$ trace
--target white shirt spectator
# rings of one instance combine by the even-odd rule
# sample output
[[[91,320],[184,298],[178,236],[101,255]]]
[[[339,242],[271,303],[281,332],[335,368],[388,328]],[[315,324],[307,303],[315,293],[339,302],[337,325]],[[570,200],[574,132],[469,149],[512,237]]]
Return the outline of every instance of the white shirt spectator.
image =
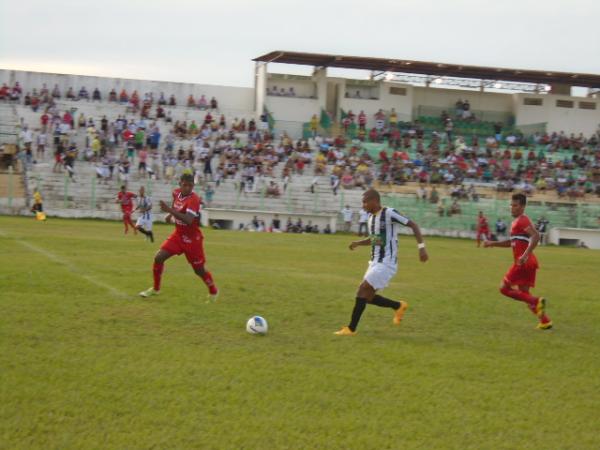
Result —
[[[359,223],[366,223],[368,220],[369,214],[363,209],[362,208],[359,212]]]
[[[343,218],[344,222],[351,222],[353,213],[351,209],[347,207],[341,211]]]

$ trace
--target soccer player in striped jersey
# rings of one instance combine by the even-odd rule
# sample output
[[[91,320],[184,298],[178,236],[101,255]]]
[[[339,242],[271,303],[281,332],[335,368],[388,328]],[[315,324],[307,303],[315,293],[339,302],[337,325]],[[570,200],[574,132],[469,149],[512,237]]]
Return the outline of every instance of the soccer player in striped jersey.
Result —
[[[382,207],[379,194],[375,189],[370,189],[363,194],[362,202],[364,210],[369,213],[367,225],[368,238],[352,242],[349,247],[351,251],[360,246],[371,245],[371,257],[368,268],[358,289],[355,300],[355,304],[349,325],[343,327],[334,334],[348,336],[354,335],[362,314],[368,304],[394,309],[393,324],[399,325],[409,305],[406,301],[395,301],[379,295],[377,291],[386,287],[397,271],[398,251],[398,231],[400,226],[406,226],[412,229],[416,239],[420,262],[425,262],[429,259],[419,227],[416,223],[391,208]]]
[[[533,252],[539,242],[540,236],[530,219],[524,213],[527,200],[525,194],[519,193],[512,196],[511,205],[511,213],[514,218],[511,226],[510,239],[502,241],[484,241],[484,247],[512,247],[514,260],[513,264],[504,277],[500,287],[500,292],[507,297],[526,303],[531,312],[539,318],[538,329],[545,330],[552,328],[553,324],[549,317],[545,314],[546,302],[545,297],[536,297],[530,294],[530,289],[535,286],[536,273],[539,266],[537,259]]]
[[[136,208],[141,214],[136,222],[136,229],[146,236],[151,242],[154,242],[154,238],[152,230],[153,221],[151,212],[152,206],[152,202],[151,198],[145,195],[145,189],[142,185],[139,190],[139,194],[137,200],[137,204]]]

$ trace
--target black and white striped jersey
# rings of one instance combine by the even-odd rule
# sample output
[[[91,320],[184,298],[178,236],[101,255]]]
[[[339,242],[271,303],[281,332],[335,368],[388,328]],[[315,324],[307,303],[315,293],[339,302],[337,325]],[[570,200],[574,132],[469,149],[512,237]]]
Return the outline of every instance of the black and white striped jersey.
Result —
[[[368,227],[369,237],[371,241],[371,261],[395,266],[397,264],[398,242],[398,236],[399,227],[408,225],[410,219],[400,214],[399,212],[392,208],[383,207],[377,214],[369,214],[368,223]]]
[[[149,196],[145,196],[143,197],[138,197],[138,207],[140,208],[141,218],[142,218],[146,220],[150,220],[151,216],[150,212],[152,208],[152,200]],[[147,209],[145,208],[149,208],[148,211],[143,212],[142,209]]]

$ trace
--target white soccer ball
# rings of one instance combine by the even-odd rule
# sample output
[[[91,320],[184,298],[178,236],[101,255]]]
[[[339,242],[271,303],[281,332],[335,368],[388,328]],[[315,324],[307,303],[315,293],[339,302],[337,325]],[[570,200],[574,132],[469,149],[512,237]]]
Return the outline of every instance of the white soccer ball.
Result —
[[[268,326],[267,322],[263,317],[259,316],[252,316],[247,322],[246,327],[246,331],[251,334],[266,334],[268,330]]]

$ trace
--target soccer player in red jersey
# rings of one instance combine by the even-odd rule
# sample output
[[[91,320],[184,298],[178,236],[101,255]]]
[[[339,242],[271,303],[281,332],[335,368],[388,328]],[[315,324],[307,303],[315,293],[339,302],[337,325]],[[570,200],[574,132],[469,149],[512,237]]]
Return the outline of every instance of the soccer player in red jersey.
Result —
[[[479,211],[477,227],[477,233],[476,237],[477,247],[480,247],[481,241],[481,235],[486,239],[484,240],[489,240],[489,227],[487,219],[484,215],[482,211]]]
[[[131,227],[136,235],[137,233],[136,227],[132,221],[131,216],[134,206],[133,199],[137,197],[134,193],[126,190],[126,186],[122,185],[120,191],[117,196],[116,203],[120,203],[123,215],[123,220],[125,228],[125,234],[129,233],[128,232],[128,226],[132,226]]]
[[[199,227],[200,211],[200,197],[193,192],[194,184],[193,175],[185,174],[180,177],[179,189],[173,191],[173,201],[171,206],[161,200],[160,206],[163,211],[168,213],[167,222],[175,223],[175,230],[165,241],[155,256],[153,268],[154,286],[140,293],[141,297],[148,297],[159,294],[161,285],[161,278],[165,261],[174,255],[185,254],[186,258],[196,274],[203,280],[209,290],[209,301],[215,301],[218,294],[218,289],[209,271],[205,267],[205,256],[203,246],[203,235]]]
[[[552,322],[545,312],[546,302],[544,297],[536,297],[530,294],[530,288],[534,288],[538,262],[533,252],[539,241],[539,233],[528,217],[524,213],[526,205],[526,196],[520,193],[512,195],[511,208],[511,213],[514,218],[511,226],[510,239],[502,241],[484,241],[484,247],[512,247],[514,259],[514,263],[505,275],[499,291],[506,296],[525,303],[532,312],[538,316],[539,320],[537,328],[544,330],[552,328]]]

